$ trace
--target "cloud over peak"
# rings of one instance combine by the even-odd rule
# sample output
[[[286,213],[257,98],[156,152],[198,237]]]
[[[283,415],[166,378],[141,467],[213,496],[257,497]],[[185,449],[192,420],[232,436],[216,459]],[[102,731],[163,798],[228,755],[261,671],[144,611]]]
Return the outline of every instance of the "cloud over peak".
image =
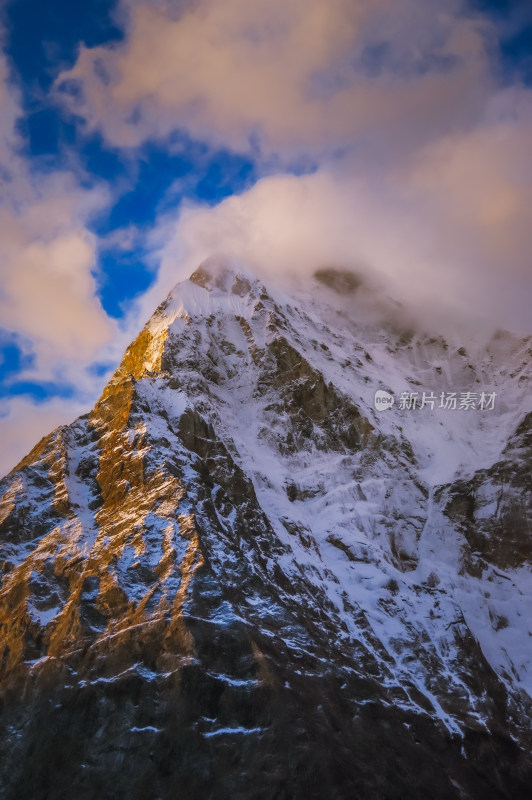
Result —
[[[287,0],[283,3],[201,0],[181,4],[173,14],[171,4],[155,2],[130,3],[126,41],[112,47],[82,48],[74,68],[62,73],[55,83],[72,109],[85,116],[89,126],[101,129],[111,143],[122,146],[137,146],[146,139],[167,137],[174,129],[186,129],[191,135],[245,150],[256,141],[267,152],[306,148],[324,150],[352,143],[353,138],[403,136],[405,128],[427,135],[437,129],[448,128],[459,117],[468,122],[479,112],[490,84],[487,43],[494,34],[484,17],[461,14],[462,4],[453,0],[443,6],[433,0],[371,0]]]

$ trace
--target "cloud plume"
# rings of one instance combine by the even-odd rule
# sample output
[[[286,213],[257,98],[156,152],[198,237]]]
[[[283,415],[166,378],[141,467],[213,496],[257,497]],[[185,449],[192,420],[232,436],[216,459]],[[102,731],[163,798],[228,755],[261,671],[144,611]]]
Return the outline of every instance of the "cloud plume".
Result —
[[[168,288],[174,278],[214,248],[274,271],[312,269],[316,261],[362,262],[387,276],[403,298],[434,306],[447,303],[492,319],[496,324],[531,329],[532,316],[523,298],[530,292],[531,212],[530,138],[531,92],[523,86],[506,86],[501,79],[493,23],[458,0],[444,4],[423,0],[334,0],[326,5],[316,0],[289,0],[285,3],[201,0],[191,3],[138,2],[122,4],[129,17],[125,42],[112,47],[82,48],[74,68],[58,77],[57,88],[91,128],[97,128],[115,145],[134,147],[147,140],[163,140],[178,128],[198,138],[280,159],[311,157],[316,169],[315,175],[265,177],[245,195],[227,199],[215,209],[185,207],[159,221],[158,234],[167,242],[159,281],[143,308]]]

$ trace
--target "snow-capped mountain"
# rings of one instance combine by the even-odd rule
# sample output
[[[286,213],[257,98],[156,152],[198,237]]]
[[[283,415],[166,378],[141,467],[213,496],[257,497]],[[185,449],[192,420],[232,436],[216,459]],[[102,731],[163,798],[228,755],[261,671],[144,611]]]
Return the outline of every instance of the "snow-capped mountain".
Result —
[[[377,295],[358,276],[330,268],[319,270],[311,282],[272,289],[248,272],[211,259],[170,293],[129,348],[93,411],[42,440],[0,485],[1,755],[8,768],[0,778],[1,797],[162,798],[517,798],[529,796],[532,675],[531,491],[532,415],[529,400],[532,342],[500,331],[485,343],[418,331],[400,305]],[[392,407],[375,408],[377,391],[393,395]]]

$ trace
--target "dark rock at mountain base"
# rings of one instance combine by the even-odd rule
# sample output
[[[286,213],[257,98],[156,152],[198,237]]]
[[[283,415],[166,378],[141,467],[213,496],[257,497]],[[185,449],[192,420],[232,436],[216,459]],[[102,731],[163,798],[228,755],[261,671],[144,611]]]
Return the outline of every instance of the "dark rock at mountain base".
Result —
[[[186,663],[167,676],[147,679],[138,670],[111,680],[102,677],[83,687],[68,686],[68,676],[50,666],[24,689],[24,705],[11,696],[4,702],[0,758],[7,767],[0,778],[1,796],[7,800],[57,798],[179,798],[229,800],[234,797],[249,798],[376,798],[480,798],[529,798],[527,774],[520,751],[512,740],[478,731],[466,731],[464,738],[447,736],[427,715],[423,717],[385,706],[373,691],[344,675],[312,675],[312,663],[299,664],[308,674],[296,674],[277,651],[271,655],[269,643],[262,643],[262,678],[235,686],[208,672],[203,665]]]

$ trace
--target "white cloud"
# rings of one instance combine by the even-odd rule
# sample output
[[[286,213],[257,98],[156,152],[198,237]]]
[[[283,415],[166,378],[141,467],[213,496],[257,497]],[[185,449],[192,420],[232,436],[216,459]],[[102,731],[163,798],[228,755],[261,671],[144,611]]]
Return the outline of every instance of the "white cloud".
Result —
[[[266,151],[299,151],[303,148],[326,149],[358,139],[407,144],[455,124],[458,117],[465,123],[477,115],[491,84],[485,43],[493,32],[484,19],[461,15],[461,1],[405,0],[287,0],[279,4],[266,0],[197,0],[179,5],[161,2],[123,2],[129,10],[128,36],[123,44],[81,49],[76,65],[58,77],[56,86],[64,91],[64,100],[94,128],[100,128],[109,141],[116,145],[135,146],[147,139],[164,137],[177,128],[185,128],[192,136],[247,150],[250,136],[258,136]]]
[[[213,254],[225,254],[249,265],[268,280],[280,281],[285,274],[305,276],[324,264],[334,264],[378,276],[392,295],[415,308],[427,324],[445,324],[445,317],[469,319],[474,323],[532,332],[532,312],[528,301],[532,288],[529,254],[532,250],[532,184],[519,165],[526,155],[527,131],[507,120],[431,145],[393,171],[378,175],[357,175],[353,169],[335,170],[327,167],[308,177],[278,176],[261,179],[249,192],[226,199],[215,208],[187,206],[178,217],[167,215],[153,235],[153,245],[158,251],[161,263],[158,281],[142,300],[142,317],[146,317],[176,281],[189,275],[201,261]]]
[[[79,380],[84,368],[113,337],[115,327],[104,312],[96,295],[96,285],[91,273],[96,264],[97,242],[86,225],[91,215],[109,203],[109,193],[100,186],[89,189],[82,187],[72,173],[59,171],[47,174],[33,173],[20,154],[20,141],[15,125],[21,113],[18,97],[9,82],[5,58],[0,56],[0,176],[3,180],[0,208],[0,317],[2,327],[19,334],[32,342],[35,354],[34,365],[26,377],[53,381],[61,371],[63,378]]]
[[[81,51],[76,65],[58,79],[58,86],[77,83],[74,107],[113,144],[132,146],[183,127],[192,135],[244,150],[257,135],[264,155],[282,159],[310,153],[320,167],[315,176],[266,178],[243,196],[230,198],[214,209],[185,208],[179,216],[161,218],[155,235],[166,240],[160,279],[142,305],[147,312],[178,275],[190,270],[211,251],[234,253],[277,274],[321,261],[362,262],[387,275],[397,292],[421,305],[451,304],[504,325],[532,328],[532,316],[524,299],[530,291],[531,218],[529,158],[531,93],[522,87],[502,90],[497,83],[495,31],[485,16],[472,14],[460,0],[442,4],[433,0],[288,0],[284,3],[204,0],[179,4],[140,1],[122,3],[130,12],[125,42]]]
[[[96,257],[96,241],[83,224],[86,207],[102,200],[98,193],[83,192],[73,185],[70,176],[56,176],[51,180],[42,180],[39,194],[24,202],[17,208],[7,205],[0,209],[0,269],[2,276],[2,289],[0,297],[0,312],[3,326],[34,340],[38,358],[45,358],[48,364],[64,359],[88,363],[99,349],[112,335],[112,326],[95,296],[95,283],[91,273]]]
[[[39,382],[56,381],[74,385],[75,399],[52,399],[43,403],[33,403],[28,397],[14,397],[2,402],[0,409],[0,472],[7,472],[44,435],[59,424],[72,419],[91,405],[100,387],[85,371],[97,355],[101,358],[116,336],[116,326],[105,314],[96,295],[96,285],[91,273],[96,263],[98,243],[86,225],[91,215],[109,203],[108,192],[100,187],[89,189],[82,187],[74,175],[68,172],[34,173],[20,153],[21,141],[15,125],[21,114],[20,100],[10,81],[5,58],[0,53],[0,326],[22,338],[25,351],[33,355],[32,363],[10,377],[14,380]]]

